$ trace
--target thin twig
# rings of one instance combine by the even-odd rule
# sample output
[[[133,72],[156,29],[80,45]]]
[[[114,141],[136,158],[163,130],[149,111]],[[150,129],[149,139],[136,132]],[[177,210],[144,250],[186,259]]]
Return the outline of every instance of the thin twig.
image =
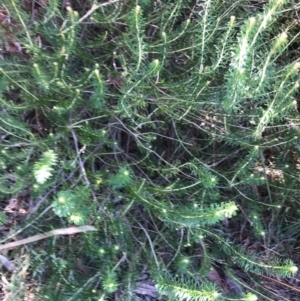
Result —
[[[296,287],[289,285],[279,280],[277,280],[273,278],[263,275],[260,276],[262,277],[275,282],[280,284],[291,289],[295,291],[300,292],[300,289],[296,288]]]
[[[98,5],[94,3],[88,12],[83,16],[73,25],[69,27],[60,33],[65,33],[73,28],[77,25],[81,23],[87,18],[95,11],[101,7],[102,7],[121,1],[119,0],[110,0],[110,1]]]
[[[159,267],[159,262],[156,255],[152,241],[146,229],[138,222],[137,222],[146,235],[147,238],[152,252],[152,254],[156,263],[157,267]]]
[[[75,148],[77,155],[77,159],[81,172],[82,175],[86,183],[86,184],[89,188],[91,188],[91,185],[89,180],[88,179],[85,169],[84,164],[80,156],[82,152],[84,152],[85,149],[83,147],[80,151],[78,145],[78,140],[74,130],[72,128],[70,129],[72,134],[75,146]],[[91,189],[90,189],[93,197],[94,201],[98,200],[97,199],[95,194],[93,190]]]

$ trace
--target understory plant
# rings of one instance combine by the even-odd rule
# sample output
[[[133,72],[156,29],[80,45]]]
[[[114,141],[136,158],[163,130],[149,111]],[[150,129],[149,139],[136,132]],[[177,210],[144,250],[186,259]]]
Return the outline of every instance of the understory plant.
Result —
[[[286,0],[253,1],[185,0],[150,1],[146,0],[74,1],[27,1],[3,0],[0,5],[0,30],[3,40],[0,63],[0,196],[3,212],[8,220],[15,219],[10,233],[2,233],[1,244],[14,237],[25,237],[58,228],[71,226],[94,225],[99,231],[75,236],[54,237],[13,250],[10,258],[19,258],[16,270],[10,277],[11,285],[6,289],[22,301],[29,288],[15,289],[22,281],[23,255],[36,300],[159,300],[283,300],[261,283],[266,279],[283,279],[297,274],[297,264],[294,250],[298,247],[300,143],[299,122],[299,5]],[[14,212],[5,210],[12,199],[17,201]],[[145,275],[152,281],[145,284]]]

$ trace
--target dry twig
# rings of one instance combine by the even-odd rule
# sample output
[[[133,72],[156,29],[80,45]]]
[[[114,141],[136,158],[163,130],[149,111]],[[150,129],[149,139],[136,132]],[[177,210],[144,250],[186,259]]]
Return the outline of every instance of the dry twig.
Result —
[[[0,246],[0,251],[6,250],[13,249],[21,245],[27,244],[33,242],[50,237],[57,235],[70,235],[83,232],[92,231],[96,231],[98,230],[94,227],[89,225],[84,225],[86,226],[75,227],[71,227],[59,229],[57,229],[44,233],[39,234],[20,240],[13,242],[8,243]]]

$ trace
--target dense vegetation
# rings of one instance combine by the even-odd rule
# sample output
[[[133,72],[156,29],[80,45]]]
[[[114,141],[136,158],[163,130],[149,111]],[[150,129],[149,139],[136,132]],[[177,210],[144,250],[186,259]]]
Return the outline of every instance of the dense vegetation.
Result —
[[[47,232],[52,233],[51,237],[2,251],[4,259],[14,262],[15,267],[2,272],[2,290],[5,300],[202,300],[299,300],[299,295],[290,283],[288,290],[285,282],[297,273],[300,217],[299,206],[300,133],[299,129],[300,5],[287,0],[242,0],[232,1],[210,0],[119,0],[103,1],[81,0],[64,1],[54,0],[2,0],[0,6],[0,32],[2,39],[0,63],[0,154],[1,244]],[[48,231],[91,225],[98,230],[61,236]]]

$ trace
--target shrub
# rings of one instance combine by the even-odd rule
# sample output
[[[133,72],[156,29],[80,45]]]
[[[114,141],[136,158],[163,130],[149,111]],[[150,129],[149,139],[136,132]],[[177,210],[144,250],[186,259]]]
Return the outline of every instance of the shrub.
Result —
[[[296,229],[298,225],[299,131],[298,126],[299,64],[297,23],[294,19],[296,11],[287,0],[271,0],[263,5],[258,1],[137,1],[70,1],[67,7],[63,1],[24,1],[23,6],[14,0],[4,0],[0,11],[1,29],[5,38],[0,70],[1,170],[0,186],[2,203],[10,197],[33,199],[34,204],[23,227],[27,234],[34,233],[33,224],[42,232],[68,224],[92,224],[100,231],[75,238],[44,241],[45,264],[41,264],[37,251],[33,251],[31,269],[39,280],[41,298],[68,300],[108,300],[116,293],[123,300],[134,298],[138,278],[146,268],[155,284],[157,292],[168,296],[169,300],[224,300],[230,296],[238,300],[256,300],[256,294],[274,298],[271,292],[259,286],[260,276],[289,277],[298,271],[290,256],[293,245],[288,249],[283,243],[284,239],[297,239]],[[83,275],[77,259],[91,268]]]

